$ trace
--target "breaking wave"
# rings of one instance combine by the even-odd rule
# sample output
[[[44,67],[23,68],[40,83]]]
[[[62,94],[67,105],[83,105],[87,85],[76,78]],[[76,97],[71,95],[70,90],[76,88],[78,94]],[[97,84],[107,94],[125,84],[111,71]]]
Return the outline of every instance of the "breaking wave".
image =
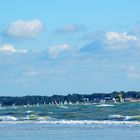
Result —
[[[135,120],[135,119],[139,120],[140,119],[140,115],[134,116],[126,116],[115,114],[113,115],[109,115],[109,119],[116,120],[125,120],[123,121],[131,120]]]
[[[16,121],[19,120],[15,117],[11,116],[0,116],[0,121]]]
[[[39,124],[55,124],[60,125],[58,124],[63,125],[98,125],[105,126],[103,125],[111,126],[109,125],[113,126],[112,125],[116,126],[114,125],[121,126],[140,126],[140,122],[136,121],[107,121],[109,120],[101,121],[96,121],[92,120],[94,121],[88,120],[64,120],[54,121],[50,121],[39,119],[35,121],[31,120],[23,120],[25,121],[17,120],[12,118],[11,120],[11,118],[9,119],[6,120],[6,119],[0,122],[1,125],[2,123],[5,124],[28,124],[26,123],[31,124],[29,123],[34,124],[32,123]]]
[[[2,107],[2,109],[0,109],[0,123],[40,123],[59,124],[115,124],[113,125],[120,124],[135,124],[140,125],[140,118],[139,103],[122,103],[115,105],[117,104],[111,103],[98,103],[94,104],[84,103],[86,104],[61,105],[57,105],[27,106],[26,107],[22,106],[17,106],[16,108],[10,107]]]
[[[113,107],[115,105],[109,104],[102,104],[98,105],[95,106],[99,107]]]

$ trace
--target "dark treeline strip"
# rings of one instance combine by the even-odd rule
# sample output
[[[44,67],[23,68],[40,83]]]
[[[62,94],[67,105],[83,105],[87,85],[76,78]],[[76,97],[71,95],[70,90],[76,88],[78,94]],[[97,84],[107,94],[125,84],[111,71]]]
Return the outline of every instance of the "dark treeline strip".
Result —
[[[120,94],[121,96],[121,98],[125,100],[126,99],[136,99],[134,100],[140,99],[140,92],[133,91],[123,92],[125,91],[120,92],[114,91],[116,92],[108,93],[102,93],[84,94],[74,94],[62,95],[44,96],[29,96],[17,97],[13,97],[1,96],[0,98],[0,102],[1,106],[21,105],[28,105],[45,104],[58,104],[63,103],[61,104],[70,103],[75,103],[80,102],[78,103],[87,102],[100,102],[102,100],[108,101],[112,101],[114,99],[119,100]]]

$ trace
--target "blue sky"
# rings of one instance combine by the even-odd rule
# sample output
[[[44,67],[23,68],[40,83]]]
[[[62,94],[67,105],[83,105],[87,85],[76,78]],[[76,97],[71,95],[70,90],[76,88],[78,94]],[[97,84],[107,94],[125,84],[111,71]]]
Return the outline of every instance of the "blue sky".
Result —
[[[0,9],[0,80],[0,95],[12,96],[33,95],[45,95],[60,94],[79,93],[108,92],[117,91],[139,90],[140,74],[140,8],[139,10],[140,0],[119,0],[115,1],[109,0],[69,0],[71,1],[63,0],[25,0],[21,1],[17,0],[1,0]]]

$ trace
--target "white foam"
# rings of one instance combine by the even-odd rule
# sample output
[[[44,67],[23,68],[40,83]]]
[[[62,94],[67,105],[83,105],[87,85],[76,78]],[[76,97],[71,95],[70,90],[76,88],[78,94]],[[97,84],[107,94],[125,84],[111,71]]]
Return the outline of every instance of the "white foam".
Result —
[[[15,117],[11,116],[0,116],[0,121],[16,121],[19,120]]]
[[[126,121],[126,120],[139,119],[140,119],[140,115],[136,116],[125,116],[117,114],[113,114],[115,115],[109,115],[109,119],[121,119]]]
[[[124,125],[129,126],[136,126],[134,125],[140,126],[140,122],[136,121],[106,121],[108,120],[103,121],[99,121],[83,120],[69,120],[53,121],[48,121],[44,120],[36,121],[32,120],[18,121],[10,121],[4,120],[6,121],[1,121],[0,124],[27,124],[25,123],[30,124],[34,123],[39,124],[57,124],[66,125],[64,124],[69,125],[113,125],[126,126]]]
[[[81,120],[63,120],[59,121],[43,121],[37,122],[35,123],[40,123],[55,124],[89,124],[87,125],[94,124],[99,124],[104,125],[102,124],[107,125],[140,125],[140,122],[136,121],[95,121],[83,120],[85,121]]]
[[[38,117],[38,119],[36,120],[41,121],[48,121],[46,120],[51,119],[51,117],[45,116],[43,117]]]
[[[25,112],[25,113],[29,114],[34,112],[29,110]]]
[[[112,119],[118,119],[125,118],[125,116],[116,114],[112,115],[109,115],[109,118]]]
[[[65,106],[62,106],[61,104],[60,108],[67,109],[69,107]]]
[[[113,107],[115,105],[107,104],[99,104],[101,105],[97,105],[97,107]]]

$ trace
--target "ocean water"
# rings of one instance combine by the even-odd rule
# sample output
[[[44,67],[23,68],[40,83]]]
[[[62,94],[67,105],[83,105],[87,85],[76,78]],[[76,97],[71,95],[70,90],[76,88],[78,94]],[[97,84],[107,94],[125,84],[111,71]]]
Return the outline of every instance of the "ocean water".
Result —
[[[92,104],[86,103],[84,104],[57,105],[49,105],[27,106],[0,107],[0,139],[3,140],[44,140],[57,140],[61,139],[74,140],[115,140],[140,140],[140,103],[118,103],[114,104],[112,103],[96,104]]]

